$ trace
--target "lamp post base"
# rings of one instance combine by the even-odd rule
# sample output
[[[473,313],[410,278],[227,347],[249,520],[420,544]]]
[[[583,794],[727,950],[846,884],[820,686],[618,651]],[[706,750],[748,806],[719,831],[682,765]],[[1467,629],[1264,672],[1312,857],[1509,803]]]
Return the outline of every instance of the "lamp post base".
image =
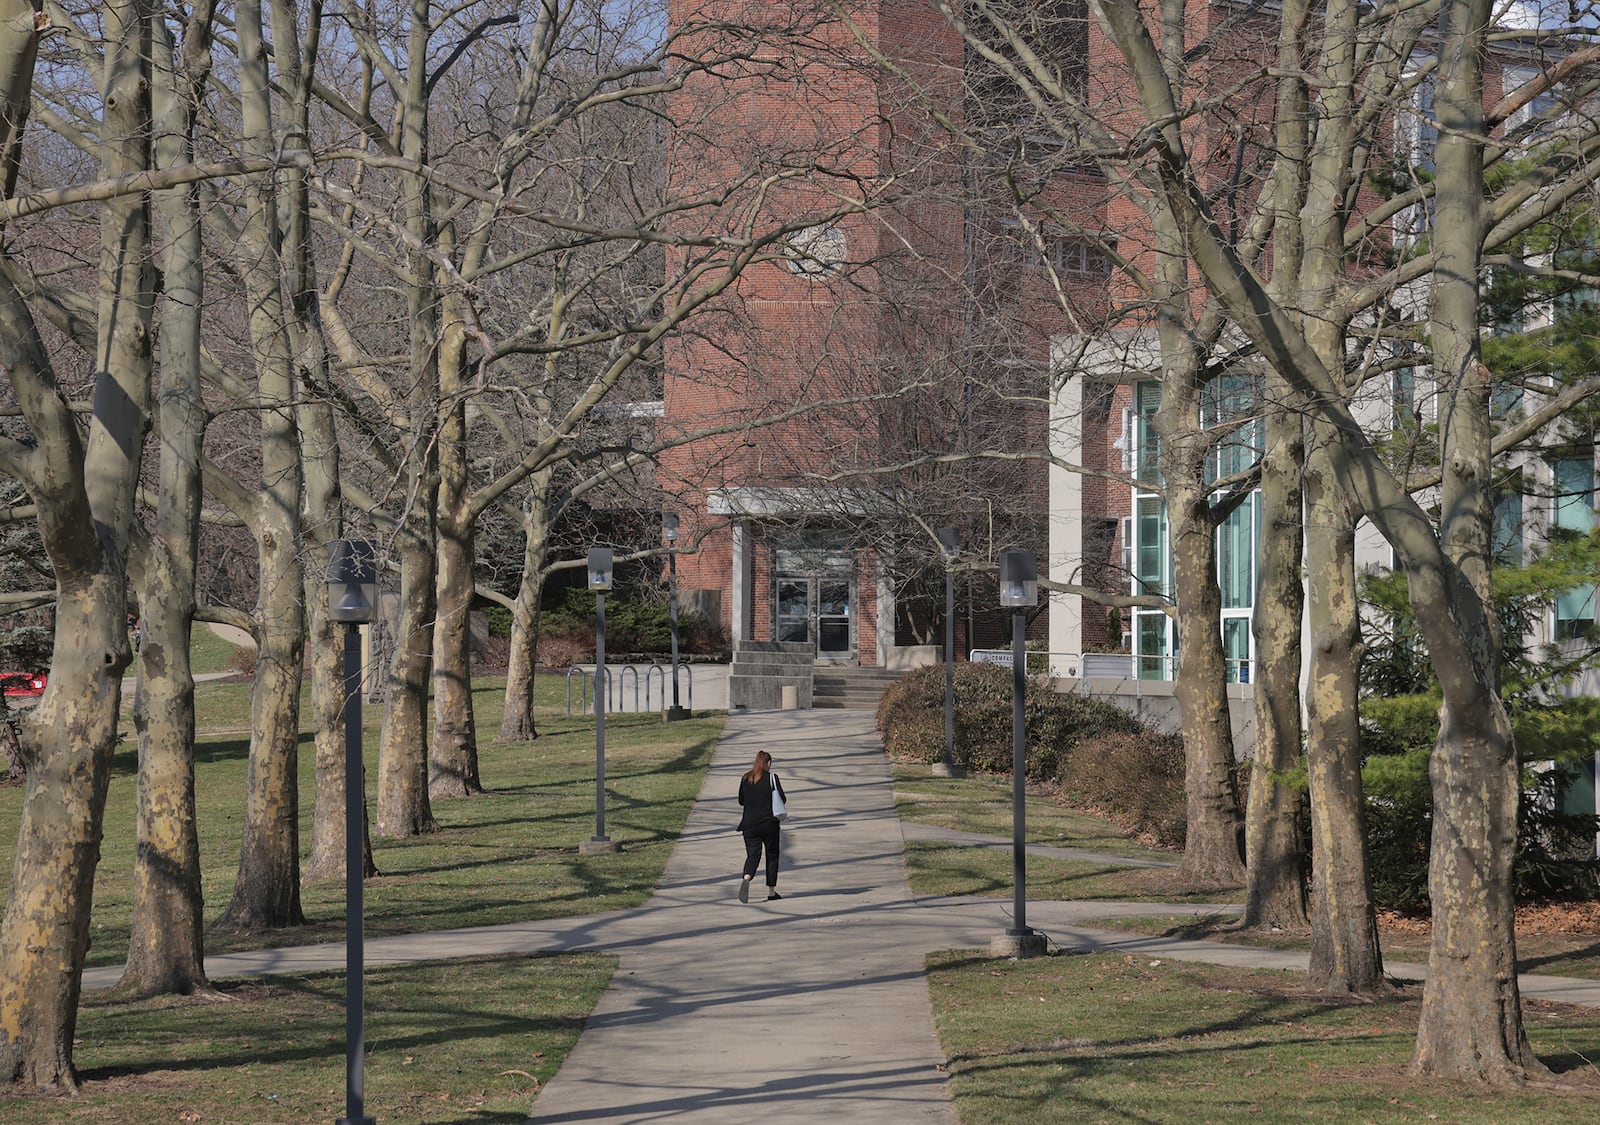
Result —
[[[376,1125],[374,1118],[364,1115],[357,1118],[340,1117],[336,1120],[335,1125]]]
[[[670,706],[664,710],[663,715],[664,721],[671,722],[685,720],[691,718],[692,712],[687,708],[680,706]]]
[[[1047,941],[1046,936],[1030,929],[1021,931],[1009,931],[991,939],[990,956],[996,958],[1024,959],[1045,956],[1047,952]]]
[[[580,855],[612,854],[620,851],[620,845],[608,837],[594,837],[580,842],[579,849]]]
[[[961,767],[953,765],[948,765],[941,761],[933,764],[930,769],[931,776],[946,778],[961,778],[966,776],[966,772]]]

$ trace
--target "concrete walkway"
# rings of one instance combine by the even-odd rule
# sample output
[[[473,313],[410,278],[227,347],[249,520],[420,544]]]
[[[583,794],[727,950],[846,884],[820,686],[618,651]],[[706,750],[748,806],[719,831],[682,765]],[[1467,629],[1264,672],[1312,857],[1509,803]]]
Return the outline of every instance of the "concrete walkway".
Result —
[[[538,950],[589,950],[619,954],[619,968],[572,1054],[535,1103],[532,1122],[734,1122],[771,1114],[799,1121],[955,1122],[923,972],[924,954],[937,949],[983,947],[1009,927],[1010,898],[913,899],[904,878],[904,840],[948,836],[898,822],[889,772],[869,711],[791,711],[732,715],[702,791],[653,899],[641,908],[598,915],[369,940],[367,963],[401,963]],[[1135,936],[1086,927],[1093,918],[1139,914],[1212,913],[1232,907],[1151,903],[1029,902],[1027,922],[1063,949],[1304,971],[1308,955],[1211,942]],[[760,876],[748,906],[735,899],[744,846],[737,832],[736,781],[760,748],[772,753],[794,812],[784,831],[780,902],[764,903]],[[343,968],[341,944],[210,956],[206,969],[213,978]],[[1600,1006],[1600,981],[1524,975],[1522,995]],[[114,968],[85,972],[84,987],[110,987],[121,974]],[[1420,980],[1423,966],[1389,963],[1391,976]],[[1111,864],[1119,857],[1074,853]]]

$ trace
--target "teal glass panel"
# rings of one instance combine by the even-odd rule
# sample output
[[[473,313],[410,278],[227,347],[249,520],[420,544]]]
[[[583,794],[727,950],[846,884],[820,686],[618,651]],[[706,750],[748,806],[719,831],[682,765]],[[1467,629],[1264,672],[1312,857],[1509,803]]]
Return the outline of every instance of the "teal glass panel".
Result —
[[[1227,678],[1230,683],[1251,683],[1250,650],[1250,620],[1242,617],[1229,617],[1223,619],[1223,641],[1224,653],[1227,663]]]
[[[1136,614],[1135,647],[1136,674],[1139,679],[1156,680],[1168,680],[1172,678],[1167,658],[1168,620],[1166,614],[1146,612]]]
[[[1166,594],[1167,526],[1164,502],[1160,497],[1142,497],[1137,500],[1135,561],[1136,593]]]
[[[1254,573],[1254,504],[1246,503],[1240,505],[1227,519],[1218,531],[1218,557],[1219,585],[1224,609],[1250,609],[1253,605]]]

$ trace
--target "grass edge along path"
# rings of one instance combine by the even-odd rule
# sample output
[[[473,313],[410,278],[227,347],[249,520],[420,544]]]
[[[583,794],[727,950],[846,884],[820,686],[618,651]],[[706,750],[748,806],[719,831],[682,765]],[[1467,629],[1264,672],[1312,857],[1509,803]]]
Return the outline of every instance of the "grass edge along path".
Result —
[[[1535,1120],[1542,1125],[1588,1125],[1600,1091],[1600,1011],[1560,1004],[1524,1002],[1528,1031],[1538,1056],[1560,1076],[1559,1088],[1499,1092],[1416,1080],[1406,1073],[1418,1022],[1420,987],[1372,1003],[1334,1000],[1306,991],[1301,975],[1108,954],[1062,955],[1024,961],[998,961],[971,950],[935,952],[927,960],[930,995],[962,1125],[1128,1125],[1224,1125],[1235,1122],[1449,1122],[1455,1125],[1504,1125]]]
[[[16,1096],[0,1088],[0,1119],[11,1125],[199,1125],[227,1122],[255,1125],[301,1125],[340,1118],[345,1104],[344,973],[340,971],[257,977],[221,982],[213,998],[163,997],[128,1004],[108,994],[87,994],[79,1014],[77,1060],[82,1090],[76,1097]],[[559,1069],[612,976],[617,959],[597,954],[533,954],[371,967],[366,970],[365,1109],[377,1122],[516,1124],[525,1121],[538,1091]]]

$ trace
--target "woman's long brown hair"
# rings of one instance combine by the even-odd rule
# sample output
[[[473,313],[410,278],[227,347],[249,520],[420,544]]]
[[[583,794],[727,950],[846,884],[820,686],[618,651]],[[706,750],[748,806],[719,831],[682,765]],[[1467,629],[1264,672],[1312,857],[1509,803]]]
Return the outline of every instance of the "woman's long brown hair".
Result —
[[[769,753],[763,750],[757,752],[752,768],[743,776],[743,780],[753,783],[757,782],[768,771],[771,761],[771,757]]]

